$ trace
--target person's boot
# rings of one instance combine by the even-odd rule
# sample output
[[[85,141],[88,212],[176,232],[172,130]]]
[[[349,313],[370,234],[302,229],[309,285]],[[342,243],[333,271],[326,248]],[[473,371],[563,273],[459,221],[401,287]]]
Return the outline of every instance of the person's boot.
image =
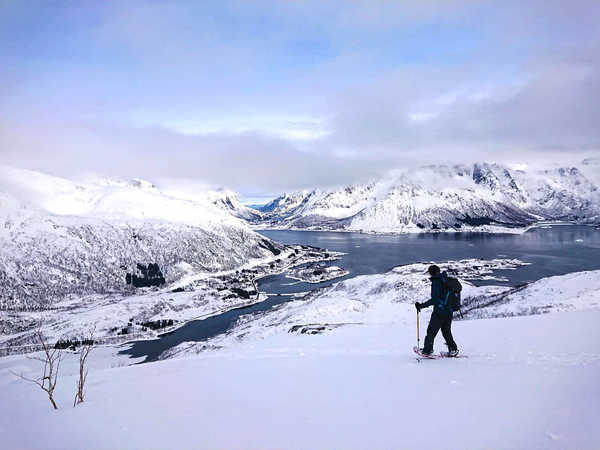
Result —
[[[432,354],[433,352],[433,350],[431,349],[421,348],[420,351],[420,353],[426,356],[428,356]]]
[[[458,355],[459,351],[458,349],[449,349],[448,354],[449,357],[456,357]]]

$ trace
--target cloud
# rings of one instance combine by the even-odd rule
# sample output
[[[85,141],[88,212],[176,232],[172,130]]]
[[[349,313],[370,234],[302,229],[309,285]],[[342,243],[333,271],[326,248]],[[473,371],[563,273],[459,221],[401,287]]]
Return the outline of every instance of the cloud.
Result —
[[[261,196],[285,190],[351,183],[379,175],[396,166],[483,159],[519,163],[528,160],[551,160],[573,164],[600,151],[600,129],[597,118],[600,105],[600,39],[597,26],[600,16],[600,3],[591,1],[429,1],[415,2],[360,1],[354,2],[144,2],[80,4],[76,7],[38,7],[40,14],[33,14],[29,2],[1,6],[0,47],[8,70],[0,71],[0,162],[65,175],[91,172],[159,179],[186,178]]]
[[[15,123],[0,129],[0,146],[3,150],[2,158],[5,163],[49,172],[58,175],[91,172],[129,177],[144,177],[154,180],[180,177],[240,191],[253,191],[255,195],[275,193],[290,189],[342,184],[351,179],[364,179],[380,173],[385,162],[376,161],[360,166],[354,163],[325,154],[307,153],[299,150],[288,140],[253,132],[233,133],[209,133],[193,135],[179,133],[163,128],[137,128],[109,125],[100,126],[81,123],[76,125],[56,122],[52,123],[28,124],[20,129]]]
[[[425,149],[443,156],[445,150],[461,149],[461,158],[483,158],[491,156],[500,160],[512,151],[525,152],[536,158],[540,152],[592,150],[600,150],[600,129],[597,117],[600,105],[600,46],[574,58],[564,56],[557,60],[546,61],[532,69],[525,80],[497,80],[491,75],[487,80],[467,75],[468,69],[446,70],[444,81],[424,72],[402,73],[390,79],[371,85],[369,90],[349,94],[338,102],[338,110],[329,127],[334,130],[322,144],[323,148],[336,149],[352,148],[358,153],[374,158],[396,155],[400,161],[402,155]]]

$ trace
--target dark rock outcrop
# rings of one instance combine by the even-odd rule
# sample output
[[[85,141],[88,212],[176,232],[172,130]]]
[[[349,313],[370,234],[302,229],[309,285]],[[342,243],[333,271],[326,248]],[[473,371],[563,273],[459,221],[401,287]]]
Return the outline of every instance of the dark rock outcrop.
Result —
[[[138,263],[136,273],[126,273],[126,283],[132,285],[137,288],[142,287],[159,286],[165,283],[165,279],[157,263],[150,263],[146,265]]]
[[[282,252],[274,246],[269,240],[264,239],[260,241],[259,246],[266,249],[270,250],[274,255],[278,255]]]
[[[246,299],[248,299],[252,296],[257,294],[257,292],[253,290],[254,291],[247,291],[243,289],[239,288],[230,288],[231,291],[239,297]]]
[[[342,323],[336,324],[330,324],[326,323],[324,324],[312,324],[294,325],[287,331],[290,333],[305,334],[309,335],[320,334],[326,331],[332,330],[347,324]]]

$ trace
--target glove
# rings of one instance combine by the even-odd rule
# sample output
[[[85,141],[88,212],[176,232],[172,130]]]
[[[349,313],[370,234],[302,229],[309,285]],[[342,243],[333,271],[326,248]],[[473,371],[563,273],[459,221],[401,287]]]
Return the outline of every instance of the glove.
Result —
[[[422,308],[422,306],[420,302],[415,302],[415,306],[416,310],[420,312],[420,311]]]

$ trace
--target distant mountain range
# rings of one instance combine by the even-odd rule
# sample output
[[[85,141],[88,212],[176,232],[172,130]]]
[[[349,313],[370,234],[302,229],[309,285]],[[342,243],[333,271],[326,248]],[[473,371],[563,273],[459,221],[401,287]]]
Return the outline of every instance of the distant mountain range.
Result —
[[[316,189],[284,194],[260,208],[260,215],[252,215],[241,209],[232,208],[232,213],[258,227],[293,229],[336,230],[395,233],[431,231],[495,230],[526,227],[539,221],[550,220],[575,221],[581,223],[598,223],[600,219],[600,190],[587,174],[600,172],[600,160],[589,159],[581,163],[585,170],[574,167],[548,169],[516,170],[500,164],[482,163],[449,166],[443,165],[428,166],[411,170],[395,171],[380,179],[366,184],[356,184],[329,190]]]

